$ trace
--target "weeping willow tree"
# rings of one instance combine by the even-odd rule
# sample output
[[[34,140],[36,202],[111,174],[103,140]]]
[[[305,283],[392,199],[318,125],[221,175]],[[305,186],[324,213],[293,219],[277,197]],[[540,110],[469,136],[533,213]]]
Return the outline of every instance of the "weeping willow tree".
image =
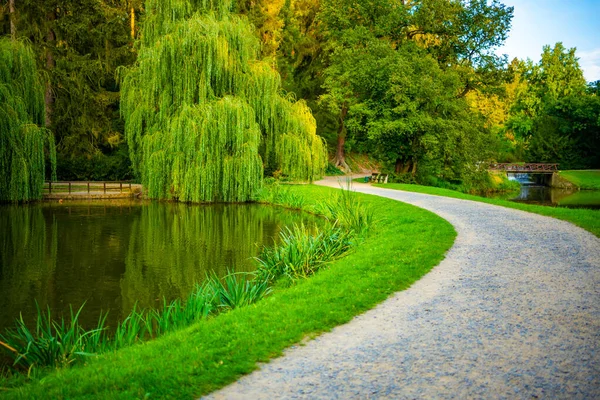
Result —
[[[20,41],[0,39],[0,172],[0,201],[27,201],[41,198],[45,173],[45,144],[49,150],[53,173],[55,169],[55,149],[53,137],[44,127],[44,86],[40,80],[32,50]]]
[[[121,108],[126,123],[125,130],[134,168],[152,198],[168,198],[186,201],[247,201],[260,185],[265,171],[277,171],[293,180],[310,181],[322,175],[326,161],[325,143],[316,133],[316,123],[306,104],[282,94],[279,74],[267,63],[258,59],[260,44],[247,20],[230,13],[232,4],[225,1],[148,0],[146,4],[146,16],[142,31],[138,59],[135,65],[125,71],[122,81]]]

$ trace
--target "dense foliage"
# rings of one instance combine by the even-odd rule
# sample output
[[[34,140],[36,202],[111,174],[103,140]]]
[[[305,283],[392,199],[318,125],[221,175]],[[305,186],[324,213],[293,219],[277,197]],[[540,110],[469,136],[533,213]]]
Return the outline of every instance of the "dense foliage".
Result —
[[[302,127],[294,125],[291,130],[313,130],[326,139],[333,165],[349,170],[345,151],[362,152],[380,160],[391,172],[411,174],[412,179],[423,182],[430,177],[451,182],[476,181],[482,175],[477,166],[496,161],[560,162],[563,168],[596,168],[599,164],[598,84],[586,86],[574,50],[562,46],[546,47],[539,62],[515,60],[509,65],[493,51],[505,41],[509,32],[513,9],[497,1],[401,0],[355,0],[232,0],[223,2],[194,0],[160,2],[162,11],[170,10],[174,19],[161,21],[151,0],[147,5],[141,0],[23,1],[1,0],[0,5],[0,34],[29,39],[39,70],[44,71],[46,124],[57,142],[59,177],[66,179],[130,179],[136,177],[128,155],[141,156],[140,148],[129,148],[125,140],[125,124],[119,113],[121,94],[114,72],[121,66],[138,68],[151,59],[150,53],[176,46],[186,51],[180,35],[192,30],[193,12],[213,13],[211,29],[244,20],[239,29],[247,54],[237,61],[269,83],[266,107],[288,108],[294,101],[275,102],[283,88],[310,107],[314,121],[300,101],[290,113],[299,116]],[[256,121],[261,132],[258,148],[267,175],[290,174],[277,158],[277,146],[267,146],[273,125],[260,112]],[[254,109],[251,98],[226,89],[209,101],[228,96],[243,98]],[[194,70],[177,71],[180,77],[187,72],[186,85],[196,79]],[[206,98],[212,97],[216,82],[206,82]],[[181,111],[186,117],[201,118],[197,109]],[[212,40],[221,43],[225,35],[216,33]],[[162,133],[176,128],[160,127]],[[133,160],[139,173],[140,160]]]
[[[560,42],[553,47],[545,46],[539,63],[535,64],[531,61],[515,63],[514,68],[519,82],[504,129],[513,144],[513,157],[533,162],[558,162],[562,169],[600,168],[600,121],[597,117],[600,113],[600,100],[597,82],[587,85],[575,54],[575,49],[566,49]]]
[[[201,2],[196,6],[184,1],[176,0],[169,2],[151,0],[146,3],[146,19],[137,63],[125,74],[122,87],[122,109],[126,122],[125,128],[134,167],[151,198],[174,198],[186,201],[245,201],[251,199],[260,186],[264,170],[275,171],[294,180],[312,180],[322,175],[326,162],[325,147],[316,133],[315,121],[306,105],[280,94],[280,76],[268,63],[258,60],[260,45],[245,18],[231,14],[225,1],[215,6]]]
[[[19,41],[0,38],[0,172],[0,201],[27,201],[41,198],[45,174],[45,147],[48,151],[52,169],[55,165],[55,153],[53,137],[44,129],[44,115],[43,86],[38,73],[32,50],[25,44]]]
[[[348,141],[375,154],[394,172],[418,174],[421,178],[432,175],[445,180],[467,180],[480,173],[478,166],[481,161],[487,161],[493,154],[494,138],[479,113],[468,105],[465,95],[475,89],[491,89],[503,81],[502,67],[505,60],[494,55],[492,50],[505,40],[513,10],[497,2],[474,1],[466,3],[438,1],[411,2],[406,4],[391,0],[378,2],[375,7],[369,1],[347,2],[336,0],[323,1],[320,17],[329,44],[324,84],[326,92],[320,97],[321,104],[338,117],[336,165],[345,167],[344,150]]]
[[[17,0],[11,13],[6,1],[0,1],[0,34],[10,34],[10,20],[13,24],[16,39],[26,39],[33,49],[38,70],[42,72],[44,88],[42,99],[45,105],[45,125],[54,135],[57,148],[57,171],[59,179],[106,179],[116,173],[121,178],[126,178],[130,171],[127,153],[122,133],[122,122],[119,116],[119,91],[115,78],[115,69],[120,65],[130,65],[135,59],[130,12],[138,13],[142,1],[120,0],[44,0]],[[108,171],[91,170],[97,165],[113,166],[113,172]],[[134,33],[138,29],[134,22]]]

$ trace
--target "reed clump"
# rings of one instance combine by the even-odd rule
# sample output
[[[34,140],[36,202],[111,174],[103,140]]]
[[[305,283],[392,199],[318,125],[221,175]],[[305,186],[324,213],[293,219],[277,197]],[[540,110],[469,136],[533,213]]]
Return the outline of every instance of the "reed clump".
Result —
[[[280,233],[280,243],[274,246],[264,248],[260,256],[256,258],[259,266],[256,272],[257,279],[269,282],[274,282],[282,277],[291,281],[310,277],[326,264],[338,258],[350,249],[354,232],[350,230],[346,230],[334,224],[314,234],[301,223],[290,228],[284,228]]]
[[[321,204],[316,210],[317,213],[323,215],[330,220],[351,231],[360,236],[364,235],[372,225],[374,221],[374,217],[373,210],[363,204],[358,197],[356,192],[352,191],[351,185],[349,182],[348,185],[337,193],[333,198]]]
[[[335,197],[322,203],[313,209],[318,214],[325,216],[331,222],[327,227],[314,233],[302,225],[295,225],[290,228],[286,228],[281,231],[279,243],[271,247],[266,247],[256,259],[259,264],[256,273],[257,279],[272,282],[282,279],[292,282],[309,277],[325,266],[349,251],[354,243],[362,237],[373,223],[373,215],[372,210],[361,203],[349,183],[346,188],[342,188]],[[295,201],[296,194],[291,190],[291,186],[279,184],[275,182],[265,188],[262,194],[263,198],[272,203],[287,206]]]
[[[7,330],[4,334],[0,335],[0,346],[9,351],[13,359],[13,366],[30,371],[34,367],[41,366],[58,368],[67,366],[80,358],[91,355],[103,342],[103,336],[106,314],[100,317],[97,328],[86,330],[79,324],[79,317],[83,309],[83,305],[75,312],[71,306],[69,319],[62,318],[58,320],[53,319],[49,308],[42,310],[36,302],[37,316],[34,329],[29,329],[23,320],[22,316],[16,321],[15,328]]]
[[[86,358],[132,345],[139,342],[155,338],[228,310],[253,304],[270,293],[271,289],[266,282],[248,278],[253,274],[231,273],[220,279],[214,274],[208,276],[204,283],[195,288],[185,301],[178,299],[169,302],[164,298],[162,308],[145,310],[134,307],[128,316],[116,326],[114,333],[110,333],[106,320],[107,312],[100,316],[97,326],[92,329],[86,329],[81,325],[79,317],[84,307],[83,305],[76,311],[71,310],[69,319],[62,318],[58,319],[53,318],[49,308],[44,311],[38,306],[34,329],[29,329],[21,316],[16,322],[15,327],[0,335],[0,346],[13,361],[12,368],[18,371],[29,371],[37,367],[47,367],[62,368]]]

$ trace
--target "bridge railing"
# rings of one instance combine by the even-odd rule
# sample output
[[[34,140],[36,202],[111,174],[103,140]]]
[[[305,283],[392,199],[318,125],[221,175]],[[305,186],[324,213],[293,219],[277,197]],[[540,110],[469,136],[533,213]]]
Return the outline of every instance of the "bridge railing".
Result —
[[[503,163],[490,164],[490,170],[497,170],[510,172],[527,173],[529,172],[534,173],[553,173],[559,171],[558,166],[560,165],[557,163],[531,163],[525,164]]]
[[[71,181],[58,181],[56,182],[46,181],[43,188],[44,193],[52,194],[53,192],[58,193],[58,192],[63,193],[68,192],[69,195],[73,192],[86,192],[90,195],[90,192],[102,192],[105,194],[109,191],[118,191],[122,193],[124,188],[130,192],[132,191],[132,186],[133,182],[129,181]]]

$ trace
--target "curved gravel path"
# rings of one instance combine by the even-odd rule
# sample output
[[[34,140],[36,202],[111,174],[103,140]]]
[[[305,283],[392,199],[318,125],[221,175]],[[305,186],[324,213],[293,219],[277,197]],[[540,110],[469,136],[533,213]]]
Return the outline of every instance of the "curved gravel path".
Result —
[[[569,223],[542,216],[476,202],[372,187],[355,183],[354,190],[403,201],[432,211],[450,222],[458,232],[456,242],[443,262],[410,288],[394,295],[374,309],[302,346],[291,347],[285,354],[231,385],[207,397],[215,399],[284,399],[307,398],[348,399],[384,398],[402,399],[427,398],[529,398],[600,399],[600,239]],[[334,179],[318,182],[327,186],[340,187]]]

